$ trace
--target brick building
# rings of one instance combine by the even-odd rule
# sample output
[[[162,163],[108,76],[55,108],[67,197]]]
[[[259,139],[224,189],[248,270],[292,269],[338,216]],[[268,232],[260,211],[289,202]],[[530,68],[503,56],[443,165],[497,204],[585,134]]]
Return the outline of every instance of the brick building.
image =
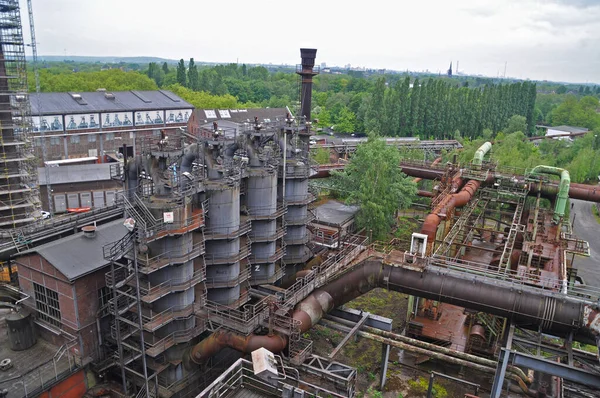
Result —
[[[131,155],[135,149],[135,139],[147,135],[160,135],[160,130],[170,130],[185,126],[194,107],[171,92],[163,90],[151,91],[134,91],[110,92],[100,89],[96,92],[70,93],[30,93],[33,119],[33,130],[31,135],[35,138],[36,155],[42,167],[42,138],[46,143],[47,161],[86,157],[97,157],[100,163],[108,160],[107,155],[118,153],[125,143],[128,147]]]
[[[35,153],[38,160],[38,175],[43,209],[55,213],[65,212],[67,208],[90,207],[101,207],[111,204],[115,192],[121,189],[121,183],[110,179],[109,162],[122,161],[122,154],[125,150],[128,156],[139,153],[135,139],[151,136],[160,136],[162,129],[166,132],[185,127],[194,107],[171,92],[163,90],[110,92],[99,90],[95,92],[73,93],[47,93],[31,94],[33,122],[32,136],[35,144]],[[46,163],[43,162],[43,141],[46,149]],[[51,194],[47,195],[48,180],[51,186]]]
[[[105,280],[108,264],[103,255],[103,246],[119,239],[127,233],[122,220],[117,220],[98,227],[94,233],[82,232],[38,247],[22,253],[16,260],[18,270],[19,284],[23,292],[30,296],[24,303],[28,307],[36,314],[36,323],[39,335],[56,345],[60,346],[75,339],[73,353],[86,363],[99,357],[99,343],[102,338],[98,332],[102,318],[105,314],[110,296]]]

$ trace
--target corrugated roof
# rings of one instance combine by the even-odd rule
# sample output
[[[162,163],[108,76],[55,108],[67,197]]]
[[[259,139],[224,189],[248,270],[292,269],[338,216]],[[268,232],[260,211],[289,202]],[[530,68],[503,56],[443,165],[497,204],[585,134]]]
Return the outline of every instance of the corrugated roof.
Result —
[[[589,131],[587,128],[564,125],[560,126],[548,127],[548,130],[553,130],[560,131],[568,133],[583,133]]]
[[[154,91],[135,91],[101,92],[63,93],[30,93],[30,101],[33,115],[40,114],[39,106],[41,113],[46,115],[59,114],[103,112],[134,111],[172,109],[193,109],[192,105],[171,92],[162,90]],[[114,98],[110,100],[110,93]]]
[[[196,109],[194,113],[199,121],[203,124],[202,121],[205,120],[211,123],[214,121],[225,120],[229,121],[233,123],[241,124],[245,122],[253,122],[256,116],[260,122],[264,122],[266,120],[274,121],[278,119],[284,119],[289,111],[287,108],[249,108],[247,109]]]
[[[36,252],[44,258],[71,281],[73,281],[81,277],[97,270],[109,264],[104,258],[103,253],[103,246],[116,241],[123,237],[128,231],[123,225],[123,218],[97,227],[96,237],[91,239],[84,237],[83,232],[43,245],[27,252]]]

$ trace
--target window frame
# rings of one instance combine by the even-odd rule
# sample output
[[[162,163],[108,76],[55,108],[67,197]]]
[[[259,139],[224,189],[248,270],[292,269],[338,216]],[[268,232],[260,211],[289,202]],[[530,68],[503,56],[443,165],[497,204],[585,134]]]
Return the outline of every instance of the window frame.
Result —
[[[38,319],[42,320],[54,326],[60,327],[62,324],[62,316],[60,308],[60,302],[58,292],[55,291],[43,285],[33,282],[34,293],[37,315]]]

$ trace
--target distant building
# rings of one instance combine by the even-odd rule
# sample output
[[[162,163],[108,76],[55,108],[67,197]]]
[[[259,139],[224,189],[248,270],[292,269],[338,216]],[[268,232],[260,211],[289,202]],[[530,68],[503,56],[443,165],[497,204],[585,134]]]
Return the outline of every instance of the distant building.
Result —
[[[447,73],[448,77],[452,77],[453,73],[452,72],[452,61],[450,64],[449,70],[448,68]]]
[[[250,128],[257,121],[264,124],[278,121],[285,119],[288,113],[292,114],[287,107],[285,108],[260,108],[238,109],[198,109],[194,110],[188,122],[188,132],[197,136],[201,129],[214,129],[216,123],[217,128],[241,131],[245,128]]]
[[[97,157],[99,164],[108,161],[109,155],[123,151],[123,145],[127,145],[128,154],[132,156],[134,152],[138,152],[135,147],[135,139],[144,136],[160,136],[160,130],[168,130],[185,126],[193,110],[193,106],[171,92],[163,90],[149,91],[133,91],[110,92],[100,89],[96,92],[68,93],[30,93],[30,101],[32,109],[33,125],[31,136],[35,139],[35,153],[42,167],[42,139],[46,139],[46,161],[88,157]]]
[[[548,137],[552,137],[555,139],[567,140],[572,141],[575,137],[583,135],[590,130],[586,128],[562,125],[560,126],[548,127],[545,136]]]
[[[184,127],[193,111],[193,106],[171,92],[163,90],[109,92],[101,89],[95,92],[69,93],[34,93],[30,95],[33,124],[31,136],[34,140],[36,156],[39,162],[38,175],[43,209],[56,213],[65,212],[67,208],[90,207],[102,207],[113,202],[115,191],[121,189],[121,183],[110,179],[109,163],[123,160],[123,152],[130,157],[141,152],[136,146],[136,139],[147,137],[160,137],[161,130],[167,132]],[[46,141],[46,166],[43,161],[42,140]],[[47,185],[50,180],[52,203],[48,203]]]
[[[100,341],[105,337],[99,335],[100,329],[109,329],[110,325],[102,319],[107,315],[108,301],[111,297],[105,281],[109,263],[103,256],[103,246],[121,238],[127,233],[122,219],[99,226],[93,235],[83,236],[88,232],[83,232],[43,245],[22,253],[15,259],[18,266],[19,287],[30,297],[23,304],[35,313],[38,332],[43,338],[58,346],[74,340],[73,353],[85,364],[98,358]]]

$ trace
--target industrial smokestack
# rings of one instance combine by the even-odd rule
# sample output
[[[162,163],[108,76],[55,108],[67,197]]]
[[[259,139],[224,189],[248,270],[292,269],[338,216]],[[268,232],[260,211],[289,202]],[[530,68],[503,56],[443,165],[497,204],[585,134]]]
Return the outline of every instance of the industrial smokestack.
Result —
[[[309,49],[304,48],[300,49],[302,62],[301,66],[296,73],[300,75],[302,80],[301,91],[301,111],[300,116],[305,116],[307,121],[311,121],[311,108],[312,86],[312,80],[313,76],[317,75],[319,71],[314,71],[315,60],[317,49]]]

